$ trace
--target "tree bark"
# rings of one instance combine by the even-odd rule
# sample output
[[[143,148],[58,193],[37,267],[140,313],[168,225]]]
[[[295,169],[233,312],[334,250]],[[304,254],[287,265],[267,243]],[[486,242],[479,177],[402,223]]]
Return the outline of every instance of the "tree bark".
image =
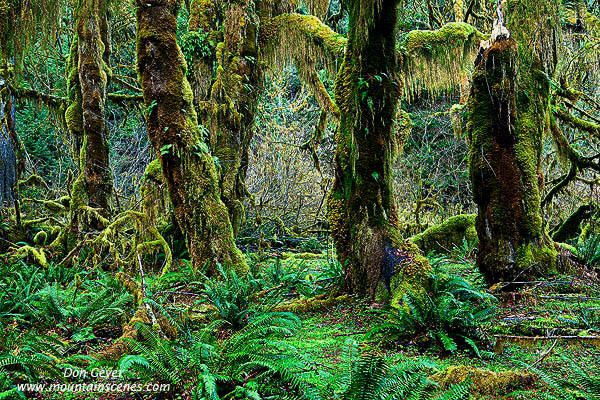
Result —
[[[478,265],[489,284],[543,276],[557,267],[556,250],[543,222],[540,197],[543,186],[543,175],[540,168],[543,136],[547,123],[550,89],[549,79],[555,67],[555,29],[552,22],[558,8],[554,2],[533,2],[522,0],[509,1],[508,26],[513,38],[508,38],[507,31],[501,34],[496,30],[487,49],[482,53],[473,78],[473,86],[469,103],[470,169],[475,204],[479,205],[476,226],[479,240]],[[540,20],[543,26],[537,26]]]
[[[80,10],[82,14],[77,22],[78,43],[79,73],[83,118],[83,130],[84,136],[81,154],[81,166],[85,184],[85,189],[88,201],[88,206],[100,209],[103,216],[107,216],[109,212],[109,204],[112,192],[112,181],[109,163],[109,153],[107,140],[108,132],[106,124],[106,90],[110,73],[109,67],[110,45],[107,18],[104,0],[86,0]]]
[[[243,273],[247,271],[248,266],[235,244],[228,212],[220,197],[217,169],[206,144],[208,138],[204,137],[198,125],[197,115],[193,105],[193,92],[186,78],[186,63],[176,40],[177,23],[176,19],[180,4],[179,0],[159,0],[147,1],[137,0],[137,50],[138,70],[148,113],[147,122],[149,138],[159,158],[173,208],[182,231],[186,234],[188,247],[193,265],[197,268],[207,265],[209,272],[214,272],[219,264]]]
[[[200,120],[210,131],[210,146],[219,163],[219,184],[222,202],[227,206],[235,237],[238,233],[244,217],[243,201],[246,195],[245,181],[248,165],[248,152],[253,133],[255,116],[259,95],[263,82],[263,68],[260,64],[258,39],[259,17],[253,4],[246,2],[228,2],[219,6],[216,2],[195,0],[191,5],[190,20],[190,29],[202,33],[205,41],[213,41],[218,38],[220,42],[212,50],[212,54],[197,58],[192,67],[192,87]],[[223,19],[220,31],[216,19],[220,17]],[[210,81],[210,78],[214,67],[217,75]]]
[[[392,168],[397,159],[410,126],[409,120],[405,114],[396,112],[402,86],[396,74],[397,66],[395,31],[397,19],[397,0],[384,0],[378,6],[373,1],[367,6],[356,0],[349,4],[350,23],[348,48],[336,81],[335,98],[341,114],[340,125],[336,137],[335,181],[328,198],[328,214],[339,260],[344,267],[346,291],[360,296],[375,297],[382,281],[389,285],[390,274],[399,275],[404,282],[420,279],[428,265],[415,246],[399,239],[397,231],[397,211],[392,188]]]

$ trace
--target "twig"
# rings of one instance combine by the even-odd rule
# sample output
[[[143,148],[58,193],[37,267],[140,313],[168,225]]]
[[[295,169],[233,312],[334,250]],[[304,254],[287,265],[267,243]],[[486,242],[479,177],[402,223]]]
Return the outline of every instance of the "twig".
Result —
[[[549,350],[544,353],[531,367],[534,367],[545,359],[553,350],[558,342],[558,339],[556,339],[552,345],[549,349]]]

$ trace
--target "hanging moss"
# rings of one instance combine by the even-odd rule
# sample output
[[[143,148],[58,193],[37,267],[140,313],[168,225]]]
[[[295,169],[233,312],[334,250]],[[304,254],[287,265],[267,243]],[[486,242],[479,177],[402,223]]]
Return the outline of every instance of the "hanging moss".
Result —
[[[456,88],[462,83],[461,76],[465,71],[469,71],[476,57],[480,42],[487,38],[474,27],[461,22],[448,24],[438,30],[432,31],[419,30],[410,32],[404,37],[399,46],[402,56],[399,69],[403,72],[404,96],[409,99],[424,90],[433,95],[450,91]]]

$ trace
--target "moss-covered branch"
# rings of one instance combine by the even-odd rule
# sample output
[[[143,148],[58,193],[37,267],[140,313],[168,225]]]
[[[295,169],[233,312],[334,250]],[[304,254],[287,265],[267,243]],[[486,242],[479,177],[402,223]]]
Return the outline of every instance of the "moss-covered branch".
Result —
[[[487,38],[474,27],[465,23],[450,23],[437,30],[433,31],[425,31],[419,30],[408,33],[401,41],[399,45],[400,53],[400,70],[403,76],[405,97],[410,98],[425,89],[428,93],[437,93],[451,90],[461,85],[461,73],[471,69],[479,48],[479,43]]]
[[[48,94],[44,93],[40,91],[28,88],[22,87],[10,86],[11,93],[18,99],[25,99],[35,101],[43,104],[53,109],[58,109],[63,103],[67,101],[67,98]]]
[[[581,232],[581,223],[592,216],[599,206],[595,203],[582,204],[558,226],[552,235],[552,239],[557,242],[565,242],[570,239],[576,238]]]
[[[337,60],[344,56],[347,44],[347,38],[335,32],[315,16],[296,14],[283,14],[270,19],[261,30],[260,38],[261,50],[266,58],[271,60],[271,65],[282,66],[289,64],[294,59],[304,60],[306,65],[314,65],[314,63],[321,63],[328,66],[335,72]]]
[[[597,139],[600,139],[600,124],[596,124],[596,123],[579,118],[572,115],[566,110],[561,107],[555,107],[553,110],[555,116],[565,123],[573,128],[581,131],[590,134]]]

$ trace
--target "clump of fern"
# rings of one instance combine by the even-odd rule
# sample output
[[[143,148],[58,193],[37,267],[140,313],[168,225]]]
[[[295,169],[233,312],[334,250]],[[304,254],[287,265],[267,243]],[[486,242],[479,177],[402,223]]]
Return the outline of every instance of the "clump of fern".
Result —
[[[80,326],[97,326],[108,323],[120,322],[121,316],[132,309],[131,295],[109,274],[100,273],[92,277],[86,277],[84,272],[78,275],[75,271],[60,266],[52,265],[47,269],[29,266],[23,263],[18,263],[12,266],[2,266],[6,275],[2,275],[0,297],[0,319],[5,318],[18,321],[23,324],[41,327],[53,327],[58,325],[76,323]]]
[[[600,267],[600,235],[592,235],[586,240],[581,240],[577,242],[576,248],[578,255],[587,266],[595,268]]]
[[[216,399],[223,398],[259,398],[266,395],[283,394],[285,389],[305,398],[312,399],[319,398],[318,391],[304,379],[303,374],[307,367],[307,362],[299,353],[297,349],[284,340],[294,334],[300,326],[300,321],[295,315],[287,313],[267,313],[256,316],[244,327],[222,342],[215,342],[214,337],[215,330],[226,321],[213,323],[189,340],[177,342],[161,338],[153,331],[141,325],[141,331],[144,341],[132,341],[137,354],[124,356],[119,363],[120,369],[133,377],[148,381],[167,382],[192,393],[198,398]]]
[[[44,335],[31,331],[24,334],[17,329],[16,324],[10,324],[0,329],[0,398],[16,398],[20,396],[24,398],[23,394],[17,391],[16,384],[21,383],[39,383],[41,378],[62,380],[63,376],[63,369],[68,366],[76,366],[81,367],[83,363],[89,361],[90,357],[80,356],[68,356],[63,343],[52,336]],[[9,397],[2,397],[5,393]]]
[[[414,360],[408,359],[390,363],[381,354],[370,352],[357,357],[352,358],[347,371],[338,382],[335,392],[335,398],[343,400],[357,400],[361,399],[378,400],[465,400],[469,398],[470,382],[451,386],[445,390],[441,390],[437,384],[428,378],[428,374],[437,369],[437,365],[428,359],[420,359]]]
[[[461,348],[470,350],[478,356],[486,354],[480,350],[481,344],[487,344],[488,338],[484,327],[495,316],[497,300],[494,296],[476,289],[464,279],[460,277],[447,275],[440,271],[440,263],[433,266],[427,290],[422,292],[409,292],[404,295],[401,306],[397,308],[389,306],[377,311],[377,320],[376,325],[369,333],[370,337],[381,336],[388,342],[397,342],[417,339],[418,344],[429,345],[435,345],[445,351],[454,352]]]
[[[255,278],[250,274],[243,276],[238,276],[235,271],[231,269],[227,270],[219,267],[219,276],[209,278],[205,281],[203,293],[207,300],[218,309],[220,318],[228,322],[234,329],[238,329],[246,324],[253,314],[260,311],[259,306],[266,307],[266,304],[257,304],[253,300],[263,288],[263,282],[259,279]]]
[[[559,356],[568,368],[568,373],[563,374],[566,378],[556,378],[535,367],[529,366],[522,362],[517,362],[537,374],[551,391],[544,389],[543,393],[528,391],[515,392],[513,395],[520,395],[528,399],[534,395],[541,399],[550,400],[600,400],[600,376],[591,374],[590,371],[586,371],[567,357]]]

